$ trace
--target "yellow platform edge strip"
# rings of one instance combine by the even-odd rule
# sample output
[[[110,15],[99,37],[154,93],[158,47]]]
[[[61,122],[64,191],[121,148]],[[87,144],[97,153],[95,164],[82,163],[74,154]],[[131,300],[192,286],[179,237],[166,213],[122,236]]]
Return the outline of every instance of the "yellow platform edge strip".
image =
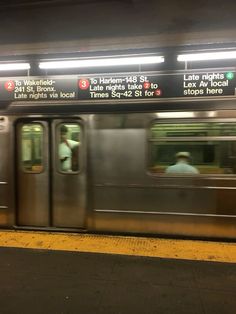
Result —
[[[31,249],[69,251],[85,252],[96,253],[113,254],[163,258],[220,262],[232,263],[236,263],[236,243],[187,240],[171,239],[164,239],[144,237],[95,235],[88,234],[35,232],[27,231],[4,231],[0,231],[0,247],[25,248]]]

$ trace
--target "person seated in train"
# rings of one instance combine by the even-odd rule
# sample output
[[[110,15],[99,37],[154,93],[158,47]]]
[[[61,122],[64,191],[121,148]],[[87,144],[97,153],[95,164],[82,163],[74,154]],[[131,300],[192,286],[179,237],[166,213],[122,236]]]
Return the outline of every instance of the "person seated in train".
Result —
[[[74,149],[79,146],[79,142],[67,138],[68,136],[68,128],[64,125],[62,125],[60,129],[60,139],[61,141],[59,145],[59,157],[61,164],[61,170],[64,171],[69,172],[67,171],[72,171],[72,163],[73,149]]]
[[[179,152],[175,155],[176,159],[176,164],[168,167],[165,172],[165,173],[170,174],[199,174],[199,172],[196,168],[189,164],[191,159],[191,156],[189,152]]]

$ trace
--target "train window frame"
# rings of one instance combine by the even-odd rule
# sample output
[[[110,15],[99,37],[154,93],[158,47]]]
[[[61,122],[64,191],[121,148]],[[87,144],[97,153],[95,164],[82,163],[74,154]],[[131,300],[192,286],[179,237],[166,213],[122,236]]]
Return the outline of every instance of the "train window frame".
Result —
[[[196,119],[187,118],[177,119],[179,120],[173,119],[164,118],[162,119],[155,119],[151,121],[148,125],[147,140],[147,174],[153,177],[164,178],[189,178],[194,179],[200,178],[200,179],[209,177],[212,178],[226,178],[231,179],[229,178],[235,179],[236,173],[210,173],[188,174],[160,173],[156,173],[151,170],[152,164],[152,152],[151,154],[152,147],[152,143],[160,141],[164,143],[167,137],[161,137],[156,140],[152,139],[152,128],[155,124],[164,125],[173,125],[177,124],[181,125],[195,123],[193,124],[210,123],[221,123],[234,124],[236,127],[236,120],[220,119],[214,119],[214,121],[207,119],[202,118]],[[169,142],[173,141],[173,142],[179,139],[179,142],[205,142],[206,136],[194,137],[186,136],[181,138],[176,136],[167,138]],[[225,141],[236,141],[236,135],[234,136],[207,136],[207,140],[222,142]]]
[[[20,123],[18,133],[20,134],[19,139],[19,155],[18,159],[20,164],[21,171],[28,174],[40,174],[45,172],[45,165],[44,148],[45,136],[46,138],[45,126],[39,121],[30,121],[28,122],[22,122]],[[23,141],[22,133],[23,127],[29,125],[38,125],[41,127],[42,131],[42,137],[41,146],[42,156],[41,161],[42,161],[40,166],[42,166],[42,169],[38,171],[36,170],[26,170],[23,164],[22,153],[22,139]]]
[[[61,174],[64,175],[77,175],[81,173],[82,169],[82,156],[81,158],[83,143],[83,129],[81,121],[76,120],[78,119],[73,120],[73,119],[68,120],[64,119],[66,120],[62,120],[55,125],[55,135],[54,146],[55,144],[54,151],[54,160],[56,167],[56,171]],[[79,149],[78,158],[78,170],[74,171],[64,171],[61,169],[59,156],[58,153],[58,149],[60,142],[60,129],[62,125],[67,125],[70,124],[76,125],[79,127],[80,133]]]

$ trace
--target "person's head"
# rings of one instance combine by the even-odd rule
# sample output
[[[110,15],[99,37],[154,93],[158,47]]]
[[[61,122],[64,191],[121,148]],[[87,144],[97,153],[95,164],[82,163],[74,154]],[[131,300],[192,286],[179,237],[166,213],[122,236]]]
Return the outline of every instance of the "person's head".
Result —
[[[181,161],[190,162],[191,156],[189,152],[178,152],[176,155],[176,159],[177,161]]]
[[[60,128],[60,132],[61,138],[62,141],[66,139],[67,139],[68,128],[64,125],[63,124]]]

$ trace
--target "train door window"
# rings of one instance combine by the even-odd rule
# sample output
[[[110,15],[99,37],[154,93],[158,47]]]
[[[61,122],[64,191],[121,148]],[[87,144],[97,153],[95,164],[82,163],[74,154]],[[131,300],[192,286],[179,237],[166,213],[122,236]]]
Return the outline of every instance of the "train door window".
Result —
[[[79,159],[80,161],[79,155],[80,137],[81,129],[79,124],[75,123],[62,123],[57,126],[57,136],[58,142],[57,140],[58,154],[57,152],[58,160],[58,168],[59,172],[68,173],[76,173],[80,170]]]
[[[31,124],[26,124],[22,125],[21,130],[21,164],[24,172],[39,173],[43,171],[43,166],[42,149],[44,133],[43,127],[41,124],[37,123],[29,123]]]
[[[149,142],[150,154],[149,169],[152,173],[161,174],[167,174],[169,173],[184,174],[231,175],[236,174],[236,123],[216,122],[205,122],[203,123],[192,123],[170,124],[156,123],[151,126]],[[180,162],[188,164],[188,166],[176,167]],[[186,168],[194,170],[188,172]],[[180,171],[175,171],[177,167]]]

